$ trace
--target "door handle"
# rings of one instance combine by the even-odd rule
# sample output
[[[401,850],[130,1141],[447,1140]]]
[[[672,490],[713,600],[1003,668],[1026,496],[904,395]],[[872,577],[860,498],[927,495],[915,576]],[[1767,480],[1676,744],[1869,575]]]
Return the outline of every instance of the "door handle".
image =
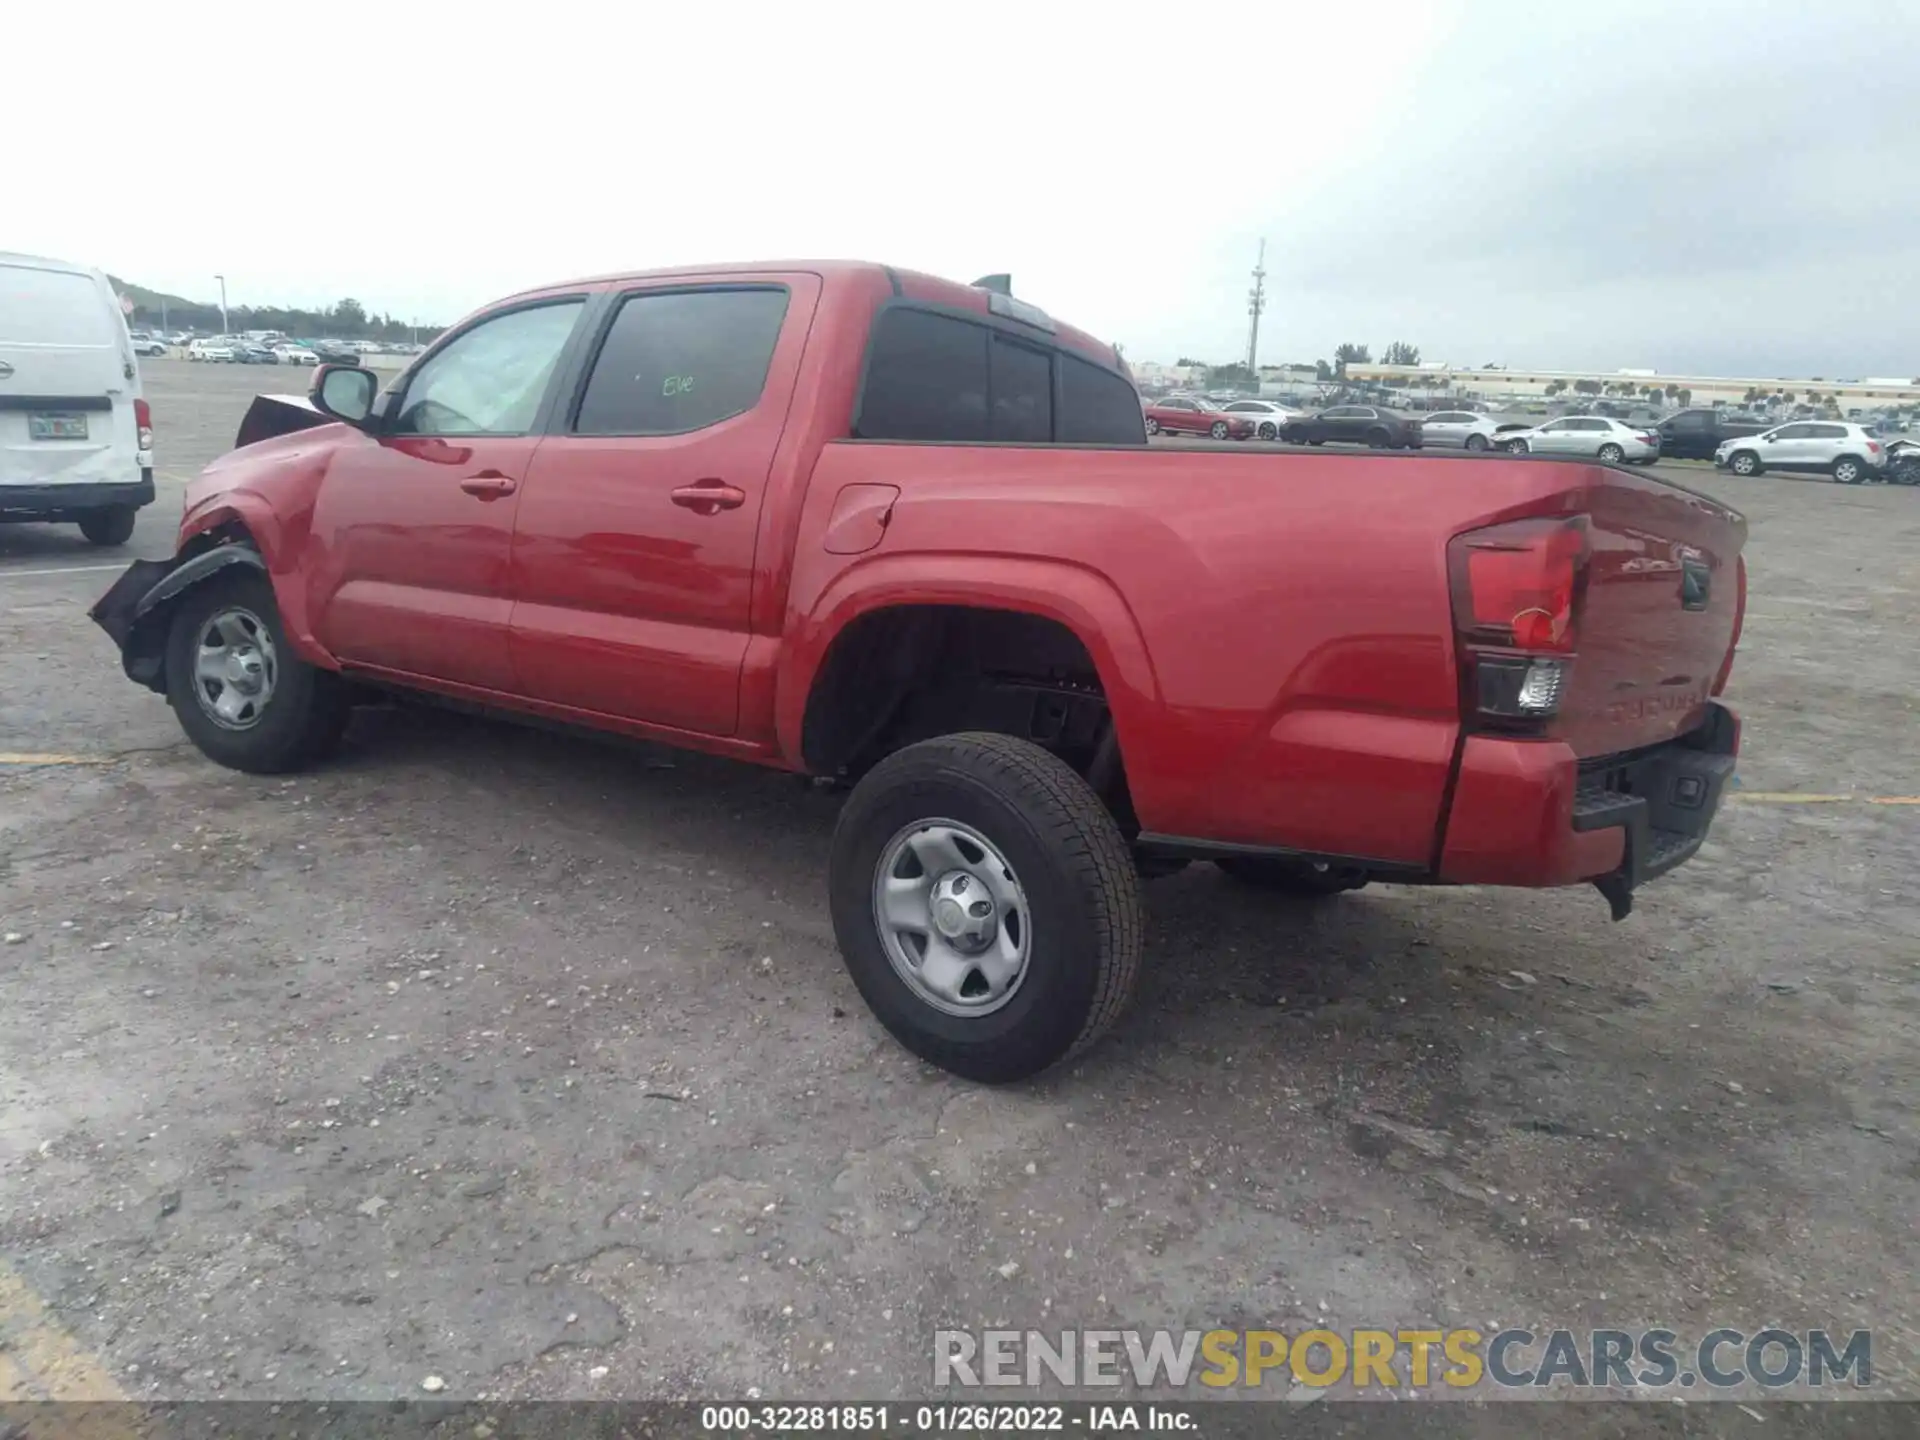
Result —
[[[462,480],[459,485],[463,491],[484,500],[492,500],[512,494],[517,488],[517,481],[497,470],[486,470]]]
[[[671,503],[704,516],[711,516],[723,510],[735,509],[744,504],[747,497],[743,490],[716,479],[704,479],[692,484],[676,488],[670,493]]]

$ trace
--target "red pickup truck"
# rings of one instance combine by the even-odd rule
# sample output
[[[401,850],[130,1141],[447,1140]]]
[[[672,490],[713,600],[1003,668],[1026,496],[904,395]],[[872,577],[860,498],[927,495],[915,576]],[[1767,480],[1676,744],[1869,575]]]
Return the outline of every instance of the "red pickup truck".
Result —
[[[134,564],[93,609],[133,679],[165,694],[196,746],[225,766],[270,773],[312,762],[336,742],[356,697],[392,688],[703,750],[850,784],[830,850],[831,916],[850,973],[884,1025],[922,1057],[986,1082],[1027,1077],[1094,1040],[1124,1006],[1141,957],[1140,877],[1206,859],[1244,882],[1313,898],[1379,881],[1542,887],[1593,883],[1622,917],[1637,886],[1695,853],[1733,769],[1739,725],[1721,703],[1744,610],[1743,517],[1703,495],[1600,463],[1471,455],[1200,452],[1149,447],[1136,391],[1116,350],[1012,297],[998,281],[963,285],[872,264],[789,262],[597,278],[518,295],[469,317],[378,393],[370,371],[321,366],[308,407],[213,464],[190,486],[174,559]]]

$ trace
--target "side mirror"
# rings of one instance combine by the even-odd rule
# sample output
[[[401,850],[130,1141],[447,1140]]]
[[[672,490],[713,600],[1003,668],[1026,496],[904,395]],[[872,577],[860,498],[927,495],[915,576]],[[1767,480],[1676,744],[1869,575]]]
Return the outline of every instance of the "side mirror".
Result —
[[[378,384],[372,372],[355,365],[324,364],[317,368],[308,396],[317,409],[332,418],[357,428],[364,428],[372,411]]]

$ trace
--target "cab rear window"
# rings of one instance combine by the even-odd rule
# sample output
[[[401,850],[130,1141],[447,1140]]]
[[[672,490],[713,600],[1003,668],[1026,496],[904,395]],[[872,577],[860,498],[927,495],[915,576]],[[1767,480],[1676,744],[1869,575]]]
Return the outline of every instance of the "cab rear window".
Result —
[[[909,306],[892,306],[877,316],[869,349],[866,378],[856,414],[855,433],[859,438],[901,441],[979,443],[993,441],[1033,444],[1146,444],[1138,393],[1126,378],[1061,351],[958,316]]]

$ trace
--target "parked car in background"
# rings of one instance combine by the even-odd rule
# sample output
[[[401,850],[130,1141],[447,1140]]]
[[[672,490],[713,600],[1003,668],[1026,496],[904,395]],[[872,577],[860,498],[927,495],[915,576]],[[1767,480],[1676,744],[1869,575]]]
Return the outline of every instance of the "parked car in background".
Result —
[[[1462,410],[1444,410],[1427,414],[1421,421],[1423,444],[1430,447],[1457,447],[1475,451],[1485,451],[1494,448],[1498,425],[1491,417]]]
[[[1298,413],[1273,402],[1258,400],[1243,399],[1224,403],[1220,408],[1229,416],[1241,416],[1253,422],[1255,438],[1266,440],[1276,440],[1281,429],[1288,421],[1297,418]]]
[[[184,348],[190,345],[195,338],[191,332],[181,331],[163,337],[170,346]]]
[[[279,358],[274,350],[262,344],[251,342],[239,342],[234,345],[233,359],[238,363],[245,364],[274,365],[280,363]]]
[[[211,337],[194,340],[189,344],[187,357],[190,361],[231,362],[236,359],[236,347],[234,342],[223,337]]]
[[[320,363],[355,365],[360,363],[360,353],[342,342],[317,340],[308,342],[308,347]]]
[[[305,346],[288,342],[273,347],[273,352],[279,362],[284,364],[313,366],[322,362],[316,353]]]
[[[1282,428],[1282,438],[1297,443],[1320,445],[1328,442],[1361,444],[1380,449],[1419,449],[1423,443],[1423,426],[1420,419],[1383,406],[1371,405],[1337,405],[1308,416],[1297,417]]]
[[[130,336],[133,350],[136,355],[144,357],[165,356],[168,352],[167,342],[159,337],[142,332]]]
[[[1704,407],[1693,407],[1674,412],[1659,421],[1656,427],[1661,438],[1661,451],[1666,457],[1711,460],[1724,442],[1761,433],[1769,427],[1764,419],[1733,414]]]
[[[1253,418],[1237,414],[1229,414],[1214,402],[1200,398],[1170,398],[1145,405],[1144,419],[1147,435],[1188,433],[1208,435],[1216,439],[1248,440],[1257,432]]]
[[[118,300],[107,276],[94,268],[48,258],[0,252],[0,523],[28,520],[77,524],[86,540],[105,547],[124,544],[132,534],[137,510],[155,500],[153,421]]]
[[[1592,457],[1610,465],[1626,462],[1647,463],[1659,457],[1660,447],[1657,431],[1640,429],[1605,416],[1568,416],[1525,430],[1500,435],[1499,448],[1510,453]]]
[[[1754,476],[1769,470],[1828,473],[1838,483],[1853,484],[1875,479],[1888,462],[1886,445],[1860,424],[1848,422],[1797,421],[1751,436],[1724,441],[1714,455],[1715,466],[1742,476]]]

